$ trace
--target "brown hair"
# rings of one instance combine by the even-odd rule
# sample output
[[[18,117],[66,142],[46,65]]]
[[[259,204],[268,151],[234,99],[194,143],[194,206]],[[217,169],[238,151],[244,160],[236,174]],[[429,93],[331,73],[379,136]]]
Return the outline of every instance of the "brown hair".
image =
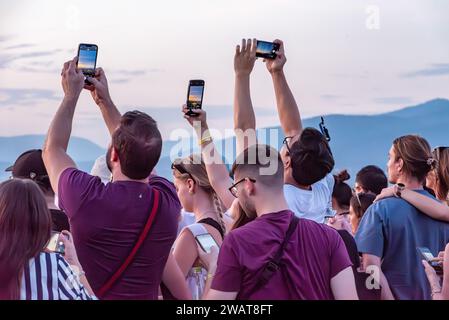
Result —
[[[437,162],[435,170],[437,182],[437,187],[435,191],[437,198],[446,202],[449,206],[449,147],[441,147],[434,150],[433,154]]]
[[[144,179],[148,177],[158,162],[161,154],[162,146],[162,138],[155,120],[145,113],[138,111],[131,111],[124,114],[121,118],[120,125],[113,134],[112,139],[112,145],[116,151],[120,160],[121,170],[123,174],[132,179]]]
[[[376,197],[376,195],[372,193],[366,193],[363,192],[359,193],[354,193],[351,198],[350,203],[350,205],[353,209],[355,214],[359,220],[361,219],[366,211],[371,205],[374,201]]]
[[[5,299],[20,299],[20,280],[23,269],[30,259],[36,257],[45,247],[50,237],[51,229],[51,216],[46,204],[45,198],[43,193],[36,183],[28,179],[12,179],[0,184],[0,300]]]
[[[393,146],[396,156],[395,162],[396,161],[402,158],[403,162],[402,170],[407,174],[418,179],[419,182],[423,182],[429,171],[433,168],[434,162],[429,143],[423,138],[417,135],[407,135],[394,139]]]
[[[214,189],[212,187],[209,180],[204,162],[200,154],[193,154],[183,159],[178,159],[173,162],[174,166],[173,175],[174,173],[175,177],[184,181],[190,178],[203,190],[209,194],[214,204],[217,215],[217,219],[221,227],[224,235],[226,233],[226,229],[223,218],[224,211],[223,209],[223,205]],[[179,165],[186,171],[184,172],[179,172],[181,171],[175,168]]]
[[[342,170],[336,175],[334,175],[335,184],[333,189],[332,196],[341,208],[348,208],[350,204],[350,200],[352,195],[352,190],[350,186],[344,181],[350,180],[350,176],[347,170]]]

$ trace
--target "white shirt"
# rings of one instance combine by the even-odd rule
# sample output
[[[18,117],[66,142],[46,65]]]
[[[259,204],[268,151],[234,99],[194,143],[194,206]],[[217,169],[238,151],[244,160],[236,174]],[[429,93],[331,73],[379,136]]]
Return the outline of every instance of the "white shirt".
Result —
[[[335,180],[331,172],[321,180],[315,183],[311,186],[311,190],[306,190],[298,188],[292,185],[286,184],[284,186],[284,194],[288,205],[298,218],[305,218],[320,223],[324,223],[324,219],[326,215],[332,215],[332,194]]]

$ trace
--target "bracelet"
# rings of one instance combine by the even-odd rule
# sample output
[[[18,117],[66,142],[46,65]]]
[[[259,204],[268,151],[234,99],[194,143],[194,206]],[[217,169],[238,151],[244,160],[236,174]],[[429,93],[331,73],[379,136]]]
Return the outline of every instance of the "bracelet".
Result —
[[[201,140],[200,140],[198,144],[200,145],[198,146],[202,146],[204,143],[212,141],[212,137],[209,135],[204,136]]]
[[[209,279],[213,278],[214,276],[214,274],[210,273],[208,273],[206,278]]]
[[[397,183],[395,186],[395,190],[394,194],[396,196],[394,197],[401,198],[403,190],[405,189],[405,185],[402,183]]]

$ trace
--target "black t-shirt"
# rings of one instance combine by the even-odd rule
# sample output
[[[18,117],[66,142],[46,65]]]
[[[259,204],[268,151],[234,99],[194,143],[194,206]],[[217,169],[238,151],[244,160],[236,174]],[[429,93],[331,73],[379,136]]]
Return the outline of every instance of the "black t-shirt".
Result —
[[[337,230],[344,242],[353,266],[352,265],[354,275],[357,292],[360,300],[380,300],[380,289],[373,289],[369,290],[366,286],[366,280],[369,275],[363,272],[359,272],[358,269],[360,266],[360,257],[358,252],[357,245],[354,238],[348,231],[344,230]]]
[[[64,230],[70,231],[70,227],[69,223],[68,218],[64,212],[60,210],[52,209],[50,209],[50,211],[52,219],[52,231],[60,232]]]

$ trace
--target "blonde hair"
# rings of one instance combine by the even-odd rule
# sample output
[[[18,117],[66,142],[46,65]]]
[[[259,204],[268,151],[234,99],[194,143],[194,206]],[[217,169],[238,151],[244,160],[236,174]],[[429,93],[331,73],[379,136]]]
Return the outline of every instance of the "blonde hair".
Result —
[[[212,187],[209,180],[204,162],[200,154],[194,154],[182,159],[176,159],[173,163],[173,173],[175,177],[184,181],[190,178],[193,178],[194,182],[204,191],[209,194],[212,201],[214,205],[217,215],[216,217],[221,227],[224,235],[226,229],[223,217],[224,213],[224,207],[216,192]],[[177,165],[184,169],[184,173],[177,169]]]

